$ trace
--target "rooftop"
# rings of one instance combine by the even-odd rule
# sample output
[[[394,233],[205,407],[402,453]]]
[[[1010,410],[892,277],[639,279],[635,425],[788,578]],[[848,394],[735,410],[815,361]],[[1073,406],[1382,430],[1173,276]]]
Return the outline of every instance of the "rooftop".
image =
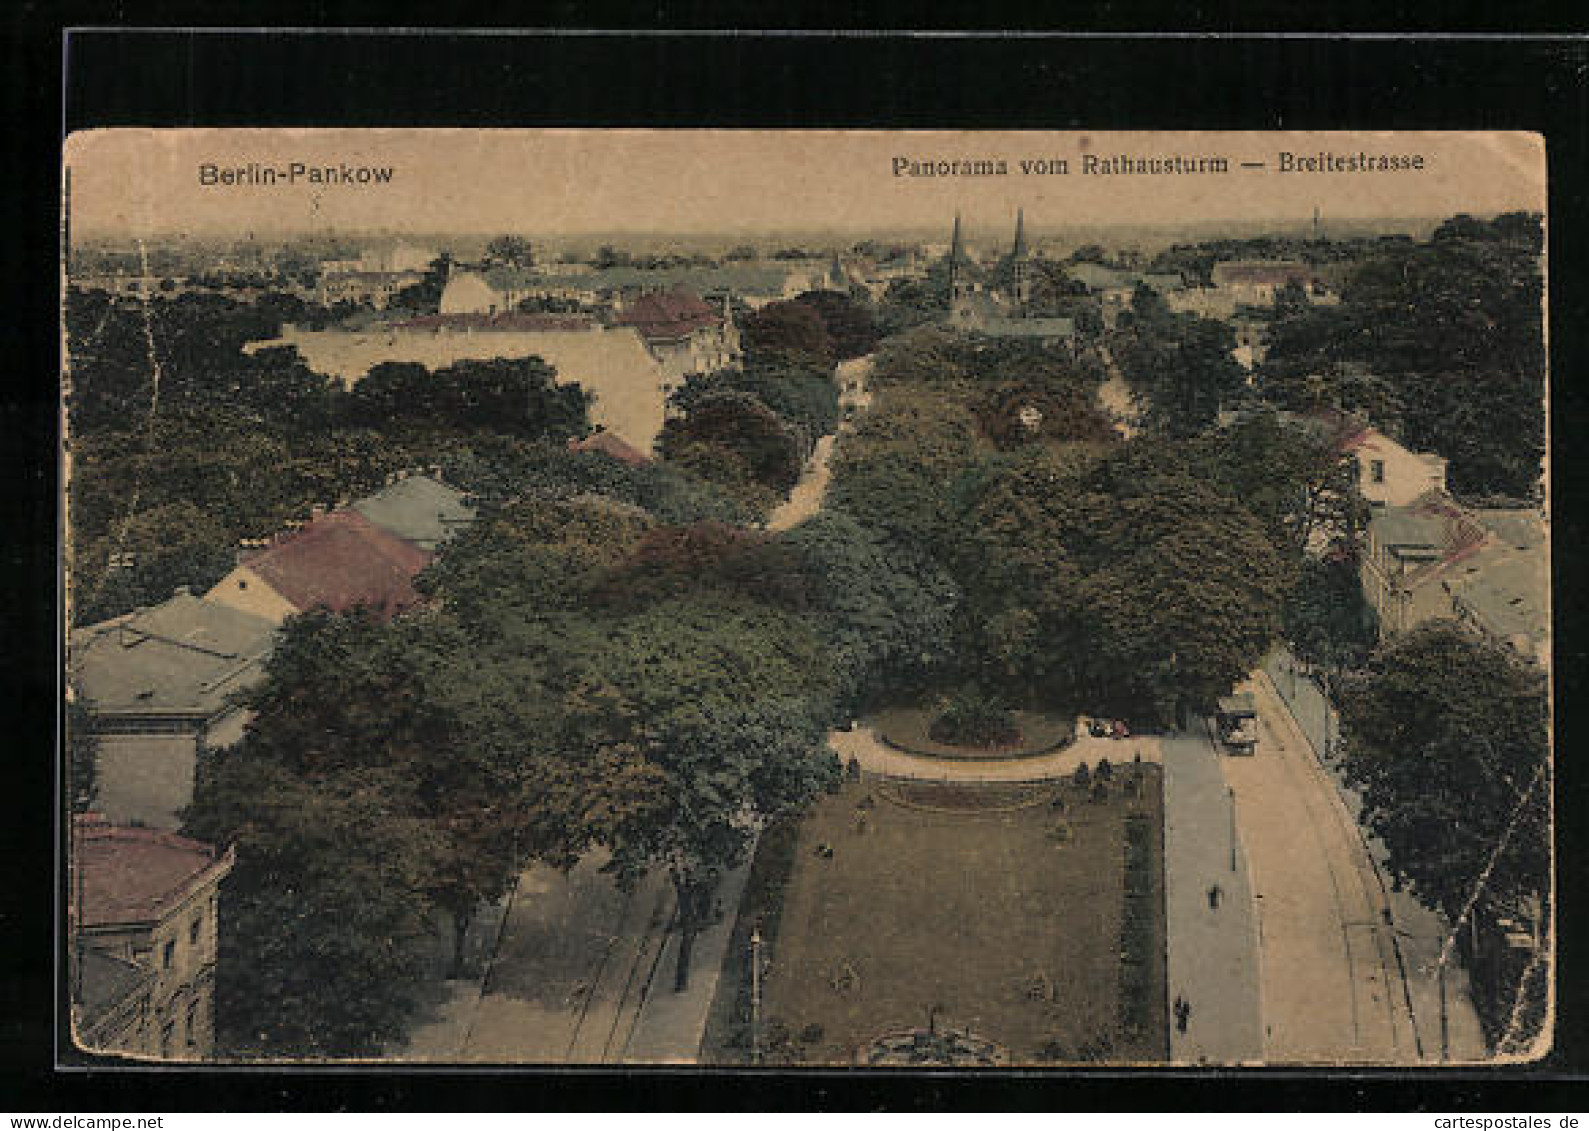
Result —
[[[84,948],[78,957],[79,969],[80,1002],[83,1007],[86,1021],[92,1025],[142,989],[153,979],[153,970],[92,948]]]
[[[581,315],[518,312],[508,312],[497,314],[456,313],[421,315],[393,323],[395,329],[413,331],[466,330],[499,331],[577,331],[594,329],[594,322],[589,316]]]
[[[459,528],[474,521],[476,509],[467,503],[464,494],[428,476],[411,475],[396,480],[378,492],[352,504],[352,508],[375,525],[427,551],[433,551]]]
[[[668,292],[644,294],[614,320],[617,324],[634,326],[649,341],[682,338],[700,329],[719,325],[722,320],[720,313],[693,292],[683,287]]]
[[[600,431],[580,440],[569,439],[567,448],[572,452],[591,452],[603,454],[630,465],[639,465],[651,462],[647,456],[619,437],[609,432]]]
[[[329,513],[243,562],[299,611],[322,607],[338,612],[362,605],[387,618],[420,602],[420,596],[412,587],[412,578],[430,562],[431,553],[378,526],[356,510],[346,509]]]
[[[628,290],[655,291],[686,287],[698,294],[747,294],[776,296],[782,294],[790,275],[810,273],[811,265],[802,263],[783,267],[741,264],[718,267],[687,267],[653,268],[621,267],[601,268],[582,273],[568,272],[563,273],[508,267],[490,267],[482,273],[488,284],[498,291],[546,289],[602,292]]]
[[[73,882],[79,923],[85,927],[158,922],[196,890],[220,878],[230,867],[230,854],[222,855],[214,847],[166,830],[113,825],[97,814],[79,814],[74,823],[73,857],[79,871]]]
[[[221,712],[230,693],[254,682],[274,639],[275,626],[268,620],[181,591],[165,603],[73,631],[71,638],[71,666],[77,691],[98,714],[188,712],[207,717]]]

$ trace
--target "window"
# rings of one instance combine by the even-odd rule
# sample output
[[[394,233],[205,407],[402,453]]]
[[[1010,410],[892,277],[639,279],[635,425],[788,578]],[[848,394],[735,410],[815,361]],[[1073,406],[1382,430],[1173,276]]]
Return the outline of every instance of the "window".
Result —
[[[169,940],[164,945],[162,955],[163,969],[170,969],[173,962],[175,946],[175,940]]]
[[[1376,484],[1385,482],[1385,465],[1383,460],[1372,460],[1370,464],[1371,481]]]
[[[185,1031],[186,1035],[186,1043],[191,1046],[197,1044],[197,1018],[199,1003],[196,999],[189,1003],[186,1013]]]
[[[202,913],[191,922],[189,933],[189,940],[190,944],[197,945],[199,941],[203,923]]]

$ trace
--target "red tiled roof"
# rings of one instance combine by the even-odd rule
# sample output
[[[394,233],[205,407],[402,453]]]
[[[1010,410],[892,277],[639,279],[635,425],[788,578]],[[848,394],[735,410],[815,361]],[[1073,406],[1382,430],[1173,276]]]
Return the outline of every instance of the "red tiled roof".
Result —
[[[649,463],[649,458],[619,437],[609,432],[597,432],[582,440],[569,439],[567,448],[572,452],[597,452],[631,465],[639,465]]]
[[[161,829],[110,825],[101,815],[89,813],[76,817],[73,856],[79,872],[73,879],[72,898],[76,900],[80,925],[91,926],[158,921],[195,889],[210,881],[215,870],[229,867],[231,854],[221,855],[213,846]]]
[[[464,329],[494,331],[588,331],[593,325],[592,318],[583,315],[519,312],[509,312],[500,314],[460,313],[421,315],[396,323],[398,329]]]
[[[691,291],[682,287],[669,292],[654,292],[643,295],[615,320],[617,324],[633,326],[647,339],[665,339],[683,337],[701,328],[718,325],[721,319],[720,314]]]
[[[412,586],[412,578],[430,562],[432,554],[375,525],[356,511],[345,508],[319,518],[300,530],[243,562],[300,612],[322,607],[338,612],[363,604],[383,617],[390,617],[420,602],[421,597]]]

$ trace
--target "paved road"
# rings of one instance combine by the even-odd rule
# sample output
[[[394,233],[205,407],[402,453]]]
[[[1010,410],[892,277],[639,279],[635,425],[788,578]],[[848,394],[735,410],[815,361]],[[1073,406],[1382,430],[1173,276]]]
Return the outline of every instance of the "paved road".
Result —
[[[1442,1058],[1441,990],[1437,959],[1450,928],[1441,915],[1420,903],[1408,890],[1396,890],[1388,879],[1387,850],[1380,840],[1361,826],[1361,797],[1342,777],[1338,760],[1325,758],[1327,732],[1332,754],[1338,733],[1332,710],[1322,691],[1282,649],[1272,654],[1263,666],[1271,684],[1307,740],[1315,757],[1323,766],[1359,831],[1392,917],[1394,937],[1411,1002],[1422,1060],[1436,1063]],[[1487,1054],[1482,1028],[1470,994],[1467,974],[1454,957],[1445,974],[1445,1056],[1453,1062],[1483,1061]]]
[[[1092,766],[1105,757],[1115,764],[1130,763],[1138,753],[1144,762],[1160,762],[1160,738],[1148,737],[1117,740],[1084,736],[1059,752],[1026,758],[961,760],[914,756],[884,744],[871,727],[859,726],[850,731],[836,730],[829,733],[829,743],[846,765],[852,756],[869,772],[887,776],[940,781],[1028,781],[1068,777],[1083,760]]]
[[[1416,1063],[1421,1055],[1383,893],[1355,824],[1289,712],[1284,709],[1266,675],[1260,673],[1242,688],[1253,692],[1261,723],[1256,755],[1220,759],[1228,782],[1235,792],[1238,832],[1248,851],[1260,925],[1261,985],[1265,1026],[1265,1059],[1267,1063],[1358,1064]]]
[[[1162,740],[1165,788],[1165,866],[1168,949],[1167,1009],[1171,1018],[1171,1060],[1176,1063],[1229,1065],[1261,1063],[1265,1052],[1261,1014],[1257,921],[1246,856],[1233,820],[1233,805],[1221,767],[1221,757],[1206,735],[1195,730]],[[1185,1032],[1180,1031],[1172,1006],[1179,999],[1190,1005]],[[1211,888],[1217,905],[1210,906]]]

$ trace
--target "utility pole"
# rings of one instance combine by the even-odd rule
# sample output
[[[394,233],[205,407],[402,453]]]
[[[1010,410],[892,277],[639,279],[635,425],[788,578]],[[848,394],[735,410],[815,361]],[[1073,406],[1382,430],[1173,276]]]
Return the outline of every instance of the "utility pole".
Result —
[[[751,938],[751,974],[752,988],[751,1011],[752,1061],[759,1066],[761,1060],[760,1037],[760,997],[761,951],[762,939],[758,924],[753,930]]]
[[[1235,800],[1233,787],[1227,786],[1227,791],[1229,802],[1229,831],[1231,867],[1231,872],[1235,873],[1237,869],[1236,831],[1235,812]]]

